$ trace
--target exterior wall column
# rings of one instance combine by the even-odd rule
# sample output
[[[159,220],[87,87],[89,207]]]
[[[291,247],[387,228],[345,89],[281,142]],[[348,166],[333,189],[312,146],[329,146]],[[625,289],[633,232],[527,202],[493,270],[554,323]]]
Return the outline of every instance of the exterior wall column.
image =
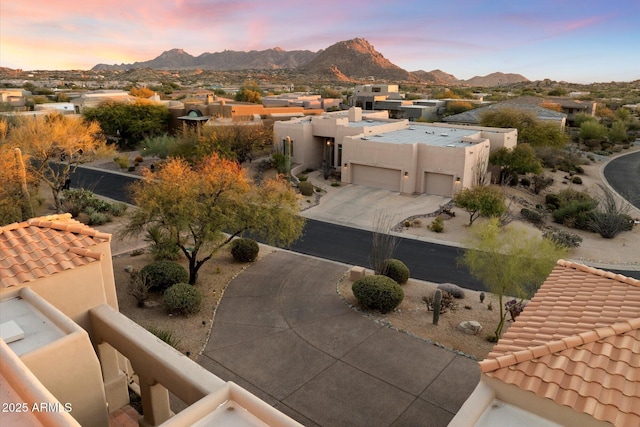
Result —
[[[140,377],[140,392],[144,417],[140,422],[140,426],[157,426],[168,420],[172,414],[171,414],[168,390],[164,386],[159,383],[149,384],[146,378]]]
[[[96,345],[102,371],[105,393],[109,411],[110,413],[119,409],[129,404],[129,399],[127,377],[124,372],[120,369],[120,365],[118,361],[119,355],[115,349],[106,342]]]

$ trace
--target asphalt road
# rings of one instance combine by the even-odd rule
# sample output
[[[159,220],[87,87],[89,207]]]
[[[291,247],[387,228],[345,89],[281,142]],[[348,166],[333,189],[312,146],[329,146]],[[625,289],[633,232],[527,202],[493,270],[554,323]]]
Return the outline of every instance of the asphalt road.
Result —
[[[628,200],[631,204],[640,209],[640,152],[636,152],[612,160],[605,166],[604,173],[605,178],[614,189],[618,193]]]
[[[315,256],[348,264],[370,267],[370,257],[372,242],[372,232],[313,220],[307,220],[302,236],[288,248],[296,252]],[[412,278],[439,283],[453,283],[468,289],[484,290],[483,286],[478,280],[474,279],[464,267],[458,266],[457,261],[462,249],[408,238],[401,238],[394,256],[404,262],[410,268]],[[135,182],[137,178],[100,170],[88,169],[80,167],[72,177],[71,186],[87,188],[100,195],[116,200],[131,203],[130,194],[125,190],[130,183]],[[611,270],[613,272],[640,279],[640,271]]]

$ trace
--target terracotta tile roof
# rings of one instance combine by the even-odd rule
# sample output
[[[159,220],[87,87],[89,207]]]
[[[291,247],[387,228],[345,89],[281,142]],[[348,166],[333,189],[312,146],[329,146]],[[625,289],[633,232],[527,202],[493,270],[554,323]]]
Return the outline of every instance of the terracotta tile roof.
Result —
[[[548,278],[516,321],[507,331],[484,361],[480,362],[481,371],[490,376],[556,402],[615,425],[640,425],[640,281],[635,279],[566,261],[560,260]]]
[[[71,214],[61,214],[35,218],[19,223],[11,224],[0,228],[0,287],[4,288],[28,282],[99,260],[103,254],[91,248],[98,243],[111,241],[111,235],[99,232],[71,218]]]

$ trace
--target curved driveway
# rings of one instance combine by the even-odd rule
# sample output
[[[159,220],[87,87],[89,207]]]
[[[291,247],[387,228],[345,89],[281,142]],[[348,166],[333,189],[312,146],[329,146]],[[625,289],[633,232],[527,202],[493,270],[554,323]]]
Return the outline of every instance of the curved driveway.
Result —
[[[615,189],[615,191],[640,210],[640,151],[633,153],[618,157],[610,161],[604,168],[604,176],[609,184]]]
[[[220,377],[237,383],[306,426],[446,426],[480,380],[477,362],[379,324],[348,307],[336,293],[336,283],[348,271],[345,265],[278,250],[253,264],[230,283],[218,307],[210,339],[198,363]]]

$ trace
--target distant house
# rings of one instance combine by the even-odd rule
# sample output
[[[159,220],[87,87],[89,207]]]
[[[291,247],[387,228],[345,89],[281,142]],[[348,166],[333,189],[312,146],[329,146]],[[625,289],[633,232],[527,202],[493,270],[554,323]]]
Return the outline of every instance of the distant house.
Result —
[[[364,112],[359,108],[353,107],[346,111],[283,121],[274,123],[275,146],[282,150],[288,137],[291,142],[291,154],[294,165],[293,173],[309,168],[322,169],[326,174],[333,172],[339,175],[341,182],[378,188],[410,194],[429,194],[451,197],[460,189],[472,187],[486,170],[490,151],[503,146],[509,148],[515,146],[517,141],[517,130],[480,127],[457,126],[441,123],[429,124],[389,119],[387,111]]]
[[[26,96],[31,93],[22,89],[2,89],[0,92],[0,102],[8,104],[12,107],[17,111],[24,109],[26,104]]]
[[[449,425],[451,427],[486,427],[500,425],[589,427],[594,426],[640,426],[640,281],[635,279],[571,262],[560,260],[541,288],[495,346],[486,359],[479,363],[481,371],[480,383]]]
[[[530,113],[540,121],[556,124],[560,129],[564,129],[567,123],[567,114],[565,113],[542,107],[544,100],[536,97],[522,97],[511,100],[500,102],[470,110],[443,118],[442,121],[447,123],[458,124],[479,125],[482,120],[482,114],[488,111],[492,111],[504,109],[511,109]]]

